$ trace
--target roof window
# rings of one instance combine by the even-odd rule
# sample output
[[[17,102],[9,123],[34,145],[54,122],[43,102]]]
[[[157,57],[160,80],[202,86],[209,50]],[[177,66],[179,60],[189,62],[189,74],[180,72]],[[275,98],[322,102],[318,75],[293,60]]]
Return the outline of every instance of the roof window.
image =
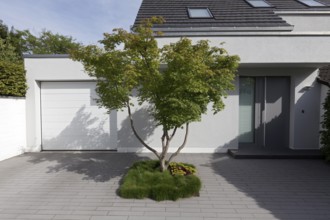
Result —
[[[310,7],[324,7],[327,6],[322,3],[314,0],[298,0],[299,2]]]
[[[208,8],[188,8],[188,12],[189,18],[213,18],[213,16]]]
[[[253,7],[259,8],[262,7],[272,7],[269,3],[263,0],[245,0]]]

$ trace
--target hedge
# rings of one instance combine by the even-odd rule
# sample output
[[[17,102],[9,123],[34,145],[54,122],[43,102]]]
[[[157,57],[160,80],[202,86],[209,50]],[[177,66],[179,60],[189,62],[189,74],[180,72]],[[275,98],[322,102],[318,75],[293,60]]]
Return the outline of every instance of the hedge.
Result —
[[[330,162],[330,89],[324,104],[323,105],[325,112],[323,116],[323,120],[321,124],[322,126],[321,136],[322,152],[324,153],[326,160]]]
[[[22,62],[15,63],[7,61],[0,60],[0,95],[5,96],[9,96],[24,97],[26,93],[27,88],[25,72],[23,64]]]

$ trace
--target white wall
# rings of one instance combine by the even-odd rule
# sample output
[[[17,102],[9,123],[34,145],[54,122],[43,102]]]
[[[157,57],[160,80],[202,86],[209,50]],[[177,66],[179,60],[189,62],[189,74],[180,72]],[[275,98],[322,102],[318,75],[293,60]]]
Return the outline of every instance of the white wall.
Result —
[[[329,35],[330,31],[330,14],[328,11],[326,14],[321,12],[317,13],[316,11],[316,13],[302,14],[288,14],[280,15],[286,22],[294,26],[293,32],[308,33],[323,33],[323,34],[327,32]]]
[[[238,80],[236,80],[236,90],[229,93],[228,97],[224,100],[225,106],[224,110],[215,115],[211,111],[211,106],[209,106],[208,113],[202,116],[202,120],[199,122],[190,123],[189,134],[187,144],[182,152],[187,152],[198,153],[202,152],[206,153],[221,152],[225,152],[229,149],[238,149],[238,136],[239,132],[238,128],[239,122],[239,113]],[[151,118],[146,115],[146,109],[138,107],[135,101],[135,108],[133,112],[133,116],[136,126],[138,132],[144,140],[154,148],[161,150],[161,141],[162,131],[160,126],[156,128]],[[127,111],[122,112],[118,111],[118,152],[148,152],[148,150],[142,146],[132,133],[127,115]],[[178,129],[175,138],[173,138],[169,152],[176,151],[178,147],[183,143],[185,129]]]
[[[221,41],[222,42],[226,43],[222,46],[228,51],[230,55],[239,55],[241,59],[241,64],[277,64],[299,66],[299,65],[319,67],[329,62],[330,58],[329,48],[330,48],[330,36],[312,36],[308,37],[304,36],[287,36],[283,35],[273,36],[261,36],[257,35],[249,36],[232,36],[202,37],[188,37],[195,43],[200,40],[209,40],[211,46],[220,46]],[[177,41],[181,38],[177,37],[157,38],[159,46],[166,45]],[[314,65],[322,63],[322,65]]]
[[[27,72],[27,79],[29,87],[26,97],[27,123],[27,151],[41,151],[40,101],[40,81],[88,81],[93,80],[83,70],[83,66],[79,63],[66,58],[25,58],[25,65]],[[194,152],[212,152],[219,151],[224,152],[229,148],[238,148],[238,143],[237,139],[238,133],[238,91],[232,91],[225,101],[226,109],[214,116],[211,112],[203,117],[202,122],[192,123],[190,127],[190,133],[188,142],[185,151]],[[119,152],[128,152],[145,151],[133,135],[128,119],[127,110],[123,111],[118,111],[116,117],[112,114],[111,118],[116,118],[118,133],[117,135],[117,147]],[[156,148],[160,148],[161,129],[155,127],[146,114],[146,110],[139,108],[133,111],[133,115],[138,131],[142,130],[141,135],[149,144]],[[181,145],[184,134],[183,130],[179,130],[173,141],[171,150],[174,151],[176,146]]]
[[[40,81],[88,81],[92,80],[84,71],[84,69],[81,63],[73,61],[67,58],[26,58],[24,59],[27,76],[27,80],[28,88],[26,96],[26,119],[27,127],[26,131],[27,137],[27,151],[32,152],[37,152],[41,150],[41,142],[40,99]]]
[[[26,138],[25,103],[25,99],[23,98],[4,97],[0,97],[0,161],[20,154],[24,153],[26,144]]]

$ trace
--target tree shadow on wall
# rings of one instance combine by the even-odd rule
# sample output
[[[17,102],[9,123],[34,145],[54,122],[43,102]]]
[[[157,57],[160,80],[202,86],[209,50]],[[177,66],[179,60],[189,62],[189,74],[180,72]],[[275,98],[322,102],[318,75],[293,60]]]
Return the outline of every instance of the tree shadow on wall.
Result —
[[[70,123],[65,129],[61,131],[59,135],[51,139],[47,139],[43,140],[43,145],[44,149],[72,150],[76,150],[93,149],[98,150],[106,148],[110,150],[110,137],[109,133],[104,130],[105,124],[110,122],[106,119],[101,119],[97,117],[93,117],[91,113],[86,111],[86,107],[84,106],[79,109]]]
[[[153,135],[154,131],[156,127],[156,124],[153,119],[148,112],[148,108],[144,107],[139,109],[132,113],[133,120],[134,122],[135,128],[140,137],[145,141],[147,141],[150,136]],[[128,151],[140,151],[143,147],[143,146],[140,142],[135,136],[132,130],[129,117],[128,117],[121,123],[121,127],[118,133],[118,140],[117,145],[118,149],[123,148],[121,149],[126,149]]]

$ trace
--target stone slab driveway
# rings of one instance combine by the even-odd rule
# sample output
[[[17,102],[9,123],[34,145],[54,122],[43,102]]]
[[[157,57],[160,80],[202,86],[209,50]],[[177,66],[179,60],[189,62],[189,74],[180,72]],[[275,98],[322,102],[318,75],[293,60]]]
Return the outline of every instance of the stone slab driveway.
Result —
[[[68,153],[48,152],[46,153],[30,153],[0,162],[0,219],[46,219],[111,220],[180,220],[243,219],[280,219],[285,220],[300,219],[330,219],[330,167],[321,160],[236,160],[222,154],[181,154],[177,160],[192,163],[198,167],[203,186],[200,197],[180,200],[176,202],[169,201],[157,202],[148,199],[140,200],[121,199],[116,194],[120,180],[127,169],[134,161],[152,158],[151,154],[90,153]]]

